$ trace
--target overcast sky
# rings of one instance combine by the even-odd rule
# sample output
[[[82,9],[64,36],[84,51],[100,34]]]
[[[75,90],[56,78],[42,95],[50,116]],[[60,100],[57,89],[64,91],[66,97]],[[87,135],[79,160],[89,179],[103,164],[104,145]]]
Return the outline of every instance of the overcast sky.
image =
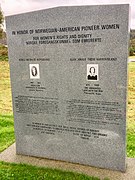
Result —
[[[18,14],[18,13],[22,13],[31,11],[43,9],[60,6],[64,6],[79,5],[91,5],[108,4],[130,4],[131,10],[130,21],[131,19],[130,26],[133,29],[135,29],[135,0],[0,0],[1,7],[4,14],[4,16]]]

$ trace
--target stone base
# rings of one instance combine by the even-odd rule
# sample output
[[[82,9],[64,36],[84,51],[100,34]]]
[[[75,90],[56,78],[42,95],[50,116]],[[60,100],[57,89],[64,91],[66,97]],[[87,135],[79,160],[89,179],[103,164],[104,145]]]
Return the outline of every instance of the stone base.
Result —
[[[72,163],[65,162],[61,161],[47,159],[43,158],[33,157],[21,155],[16,155],[16,145],[14,142],[14,144],[0,154],[0,161],[12,162],[17,163],[24,163],[33,165],[38,166],[54,168],[57,168],[69,171],[73,171],[86,174],[90,176],[94,176],[103,179],[106,177],[107,177],[111,180],[131,180],[135,179],[135,158],[127,158],[127,166],[126,173],[118,172],[119,171],[114,171],[98,168],[88,166]]]

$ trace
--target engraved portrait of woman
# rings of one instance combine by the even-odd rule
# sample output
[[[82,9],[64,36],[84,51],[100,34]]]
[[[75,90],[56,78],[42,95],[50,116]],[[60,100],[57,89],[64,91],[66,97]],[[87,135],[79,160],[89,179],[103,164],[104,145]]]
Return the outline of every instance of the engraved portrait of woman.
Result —
[[[88,80],[97,80],[97,75],[94,73],[96,72],[95,67],[90,67],[89,71],[89,75],[87,76]]]

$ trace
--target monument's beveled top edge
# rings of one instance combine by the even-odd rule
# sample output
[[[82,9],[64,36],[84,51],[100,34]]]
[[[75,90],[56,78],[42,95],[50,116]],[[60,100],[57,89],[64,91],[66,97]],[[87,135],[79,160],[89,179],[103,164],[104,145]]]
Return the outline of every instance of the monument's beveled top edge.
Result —
[[[21,15],[25,14],[29,14],[37,12],[41,12],[46,10],[46,11],[55,9],[64,8],[73,8],[77,7],[75,8],[79,7],[77,8],[82,7],[96,7],[94,6],[98,7],[99,6],[99,7],[103,6],[101,7],[106,6],[125,6],[129,7],[131,5],[129,4],[104,4],[100,5],[81,5],[69,6],[59,6],[43,9],[37,10],[25,12],[17,14],[5,16],[5,18],[18,16]]]

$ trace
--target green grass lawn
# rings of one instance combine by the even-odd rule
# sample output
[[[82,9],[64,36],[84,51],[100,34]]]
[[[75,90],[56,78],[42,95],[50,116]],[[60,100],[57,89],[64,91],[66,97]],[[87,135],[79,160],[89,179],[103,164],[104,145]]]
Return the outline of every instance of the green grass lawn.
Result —
[[[10,145],[15,141],[14,134],[14,126],[13,119],[12,106],[11,93],[11,89],[9,75],[9,65],[7,61],[0,61],[0,152],[7,148]]]
[[[100,180],[100,179],[96,177],[92,177],[82,174],[66,171],[59,170],[57,169],[47,168],[43,168],[29,165],[23,164],[18,164],[10,163],[0,162],[0,179],[3,180]]]
[[[128,109],[127,118],[128,116],[127,123],[127,156],[130,157],[135,157],[135,62],[130,62],[129,65],[128,69],[129,73],[128,90]]]
[[[15,141],[14,132],[14,126],[13,119],[13,115],[0,115],[0,152],[4,150],[5,149]]]
[[[129,56],[130,60],[131,58],[134,59],[135,59],[135,56]]]
[[[11,91],[10,79],[9,76],[10,78],[9,71],[9,65],[7,61],[0,61],[0,114],[5,114],[5,115],[9,114],[13,114],[12,111],[12,106]]]

